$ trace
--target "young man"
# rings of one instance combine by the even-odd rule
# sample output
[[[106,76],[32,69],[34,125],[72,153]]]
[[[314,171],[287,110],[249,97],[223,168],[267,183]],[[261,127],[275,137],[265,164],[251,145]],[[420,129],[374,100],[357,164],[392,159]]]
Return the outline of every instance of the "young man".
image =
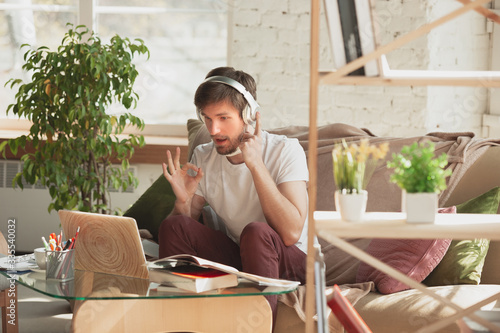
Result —
[[[159,231],[160,257],[186,253],[229,265],[246,272],[268,277],[289,279],[305,283],[305,275],[307,240],[307,189],[308,173],[305,153],[297,140],[267,133],[260,128],[260,114],[257,110],[255,81],[250,75],[229,67],[219,67],[209,72],[206,79],[197,89],[194,100],[198,115],[203,120],[212,139],[210,143],[196,147],[191,162],[180,167],[180,148],[176,150],[175,157],[167,150],[167,163],[163,163],[164,175],[171,185],[176,196],[174,209],[161,226]],[[208,228],[197,221],[206,202],[226,225],[229,235]],[[268,300],[276,319],[277,296],[268,296]],[[255,119],[255,127],[251,126]]]

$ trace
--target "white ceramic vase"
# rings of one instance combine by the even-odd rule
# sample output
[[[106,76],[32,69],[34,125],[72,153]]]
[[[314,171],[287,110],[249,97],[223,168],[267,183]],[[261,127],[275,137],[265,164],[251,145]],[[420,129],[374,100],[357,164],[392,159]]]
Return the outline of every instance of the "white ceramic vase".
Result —
[[[407,218],[407,223],[434,223],[436,216],[438,208],[438,197],[437,193],[407,193],[403,190],[402,205],[402,209],[406,212]]]
[[[358,222],[363,221],[366,209],[367,203],[368,193],[365,189],[360,192],[355,194],[351,194],[343,193],[340,191],[335,191],[335,203],[337,211],[339,211],[341,216],[343,220],[351,222]]]

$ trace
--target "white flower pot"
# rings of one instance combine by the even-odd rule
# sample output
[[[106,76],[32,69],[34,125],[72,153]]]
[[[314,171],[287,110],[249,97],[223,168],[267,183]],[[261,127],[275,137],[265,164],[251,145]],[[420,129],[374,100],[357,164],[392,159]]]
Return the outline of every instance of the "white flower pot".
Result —
[[[364,190],[359,193],[353,194],[342,193],[341,191],[335,191],[335,203],[337,211],[339,211],[341,216],[343,220],[353,222],[358,222],[363,221],[366,209],[368,192]]]
[[[407,215],[407,223],[434,223],[438,208],[438,197],[437,193],[407,193],[403,190],[403,199],[402,197],[403,209]]]

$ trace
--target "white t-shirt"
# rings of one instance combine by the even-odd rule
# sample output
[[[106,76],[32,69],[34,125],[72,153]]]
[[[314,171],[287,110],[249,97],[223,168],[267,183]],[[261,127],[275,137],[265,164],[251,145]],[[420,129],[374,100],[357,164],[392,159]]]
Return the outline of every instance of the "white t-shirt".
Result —
[[[255,221],[266,222],[251,173],[244,163],[233,165],[228,161],[226,156],[218,154],[212,142],[197,146],[194,151],[191,163],[203,169],[204,175],[199,184],[196,194],[204,197],[207,202],[226,226],[232,239],[238,243],[243,228],[248,224]],[[291,139],[281,135],[275,135],[262,131],[262,154],[264,163],[269,171],[271,176],[277,185],[281,183],[292,181],[308,181],[309,176],[305,154],[297,139]],[[307,217],[299,240],[295,245],[305,253],[307,249]]]

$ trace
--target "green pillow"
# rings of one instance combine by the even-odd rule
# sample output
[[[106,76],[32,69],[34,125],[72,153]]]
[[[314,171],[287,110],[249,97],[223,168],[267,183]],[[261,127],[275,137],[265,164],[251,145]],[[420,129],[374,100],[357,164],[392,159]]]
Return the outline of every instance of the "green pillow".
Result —
[[[447,252],[439,264],[423,282],[426,286],[452,285],[455,284],[479,284],[485,259],[489,246],[489,240],[483,239],[475,239],[473,240],[453,240]],[[496,214],[500,201],[500,187],[496,187],[479,196],[457,206],[457,213],[471,213]]]
[[[146,229],[150,231],[155,241],[158,241],[158,231],[161,223],[172,210],[176,199],[176,197],[169,183],[163,175],[162,173],[158,178],[123,215],[134,218],[136,220],[139,229]]]
[[[133,217],[137,222],[139,229],[146,229],[152,234],[155,241],[158,241],[158,234],[159,228],[162,222],[173,209],[176,197],[169,183],[162,173],[159,177],[146,191],[123,215]],[[189,119],[187,123],[188,135],[188,161],[191,157],[192,151],[196,145],[210,141],[210,136],[206,130],[200,131],[203,127],[204,123],[197,119]]]

